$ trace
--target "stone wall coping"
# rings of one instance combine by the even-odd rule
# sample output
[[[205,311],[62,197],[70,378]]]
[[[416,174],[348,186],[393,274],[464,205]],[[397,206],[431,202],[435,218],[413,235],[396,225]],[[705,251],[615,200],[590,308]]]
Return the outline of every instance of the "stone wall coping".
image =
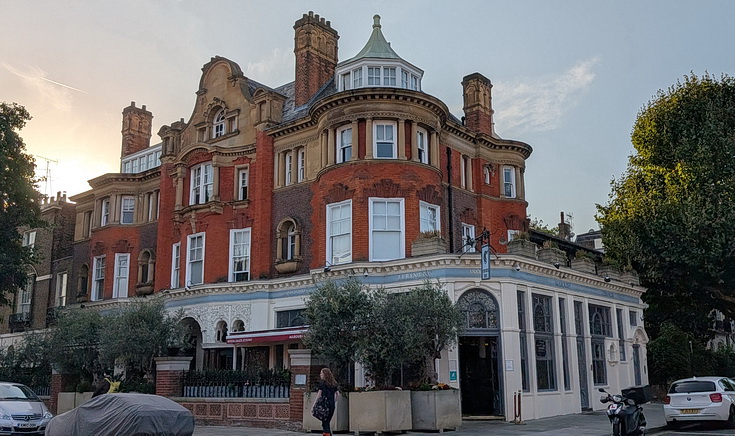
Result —
[[[154,359],[156,363],[156,371],[188,371],[190,367],[190,363],[193,358],[191,357],[156,357]]]
[[[289,404],[289,398],[228,398],[206,397],[167,397],[170,399],[179,403],[224,403],[282,403]]]

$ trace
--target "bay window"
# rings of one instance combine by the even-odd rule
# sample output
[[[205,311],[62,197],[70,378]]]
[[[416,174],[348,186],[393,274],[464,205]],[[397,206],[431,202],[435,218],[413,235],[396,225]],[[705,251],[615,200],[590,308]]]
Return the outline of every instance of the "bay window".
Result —
[[[352,203],[350,199],[342,202],[327,205],[327,227],[326,232],[327,236],[326,255],[328,263],[334,265],[352,262]]]
[[[338,129],[337,134],[337,163],[341,163],[346,162],[350,160],[352,156],[352,129],[349,127]]]
[[[512,167],[503,167],[503,193],[505,197],[512,198],[516,198],[516,192],[515,169]]]
[[[131,196],[123,196],[121,200],[122,200],[121,212],[120,221],[121,224],[132,224],[134,220],[135,197]]]
[[[405,257],[405,237],[404,216],[405,210],[403,198],[369,198],[369,207],[370,253],[370,261],[378,261],[398,259]]]
[[[204,283],[203,282],[205,247],[205,233],[199,233],[192,235],[188,235],[187,258],[186,285],[195,285]]]

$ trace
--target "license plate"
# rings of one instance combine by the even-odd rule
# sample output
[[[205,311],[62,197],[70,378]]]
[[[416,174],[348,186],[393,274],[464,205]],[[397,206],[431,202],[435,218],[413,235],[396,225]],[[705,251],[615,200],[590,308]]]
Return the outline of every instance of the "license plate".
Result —
[[[17,423],[16,426],[19,427],[24,428],[37,427],[37,424],[28,422],[29,423]]]
[[[701,409],[682,409],[681,412],[683,414],[695,414],[699,413]]]

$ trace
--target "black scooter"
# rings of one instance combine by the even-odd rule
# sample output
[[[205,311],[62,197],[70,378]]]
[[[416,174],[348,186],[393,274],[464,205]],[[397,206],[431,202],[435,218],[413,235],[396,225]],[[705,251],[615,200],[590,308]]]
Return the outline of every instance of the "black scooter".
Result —
[[[635,399],[627,397],[623,395],[612,395],[608,393],[600,387],[598,390],[604,394],[600,400],[603,403],[609,403],[606,413],[612,425],[612,436],[641,436],[645,435],[646,427],[646,420],[641,405],[637,403]]]

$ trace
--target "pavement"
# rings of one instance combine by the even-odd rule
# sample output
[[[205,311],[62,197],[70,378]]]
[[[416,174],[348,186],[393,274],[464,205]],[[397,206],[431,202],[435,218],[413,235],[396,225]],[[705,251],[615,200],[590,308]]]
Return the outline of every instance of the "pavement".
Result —
[[[557,435],[580,436],[609,436],[611,432],[611,426],[604,411],[596,411],[523,421],[522,425],[503,421],[484,421],[464,420],[460,429],[453,431],[445,431],[446,436],[466,436],[495,435],[512,436],[525,435],[544,436]],[[287,436],[304,435],[304,433],[283,430],[246,427],[196,426],[193,436]],[[654,434],[662,430],[666,425],[662,403],[648,403],[643,406],[648,425],[648,434]],[[420,432],[406,431],[404,435],[437,435],[437,432]],[[370,433],[360,433],[365,436]]]

